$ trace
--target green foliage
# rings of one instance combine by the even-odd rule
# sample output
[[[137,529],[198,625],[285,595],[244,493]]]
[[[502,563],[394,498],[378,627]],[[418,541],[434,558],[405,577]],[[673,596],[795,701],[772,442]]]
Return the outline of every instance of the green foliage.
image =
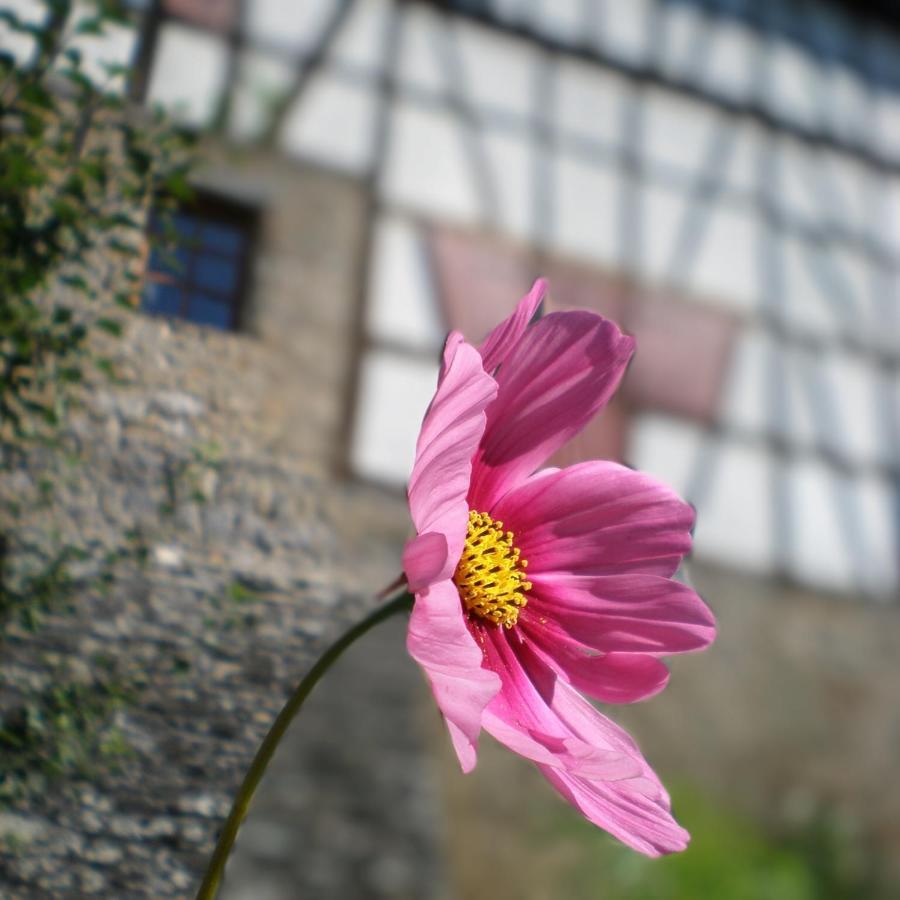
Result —
[[[16,561],[20,563],[17,571],[13,571],[13,563],[4,557],[0,545],[0,629],[4,629],[13,620],[30,632],[36,630],[45,614],[52,611],[61,611],[74,600],[80,582],[72,576],[69,566],[70,562],[86,559],[85,551],[72,545],[65,545],[48,556],[41,552],[27,555],[20,553]]]
[[[120,307],[134,305],[146,246],[141,227],[151,203],[171,203],[186,190],[185,172],[189,163],[186,140],[162,119],[128,107],[121,95],[124,72],[119,66],[107,66],[108,83],[98,86],[84,74],[80,50],[70,43],[80,35],[102,35],[108,24],[125,20],[121,3],[96,0],[88,16],[77,12],[71,0],[44,0],[47,15],[40,25],[21,21],[13,11],[2,12],[5,26],[34,38],[37,53],[27,66],[0,56],[0,447],[4,462],[26,440],[51,437],[59,426],[72,388],[84,379],[90,359],[89,336],[95,330],[118,337],[122,323],[90,305],[115,298]],[[109,360],[96,360],[101,371],[111,373]]]
[[[52,780],[65,776],[91,777],[100,765],[107,766],[130,751],[124,737],[110,720],[115,709],[132,700],[130,690],[111,677],[87,682],[61,679],[42,690],[32,691],[18,704],[0,717],[0,804],[42,793]]]
[[[27,640],[20,631],[35,631],[49,614],[67,614],[85,594],[106,591],[114,580],[115,567],[126,556],[141,563],[148,553],[142,532],[126,535],[124,549],[97,553],[34,524],[34,511],[52,511],[59,471],[74,459],[66,445],[67,412],[84,383],[97,376],[115,378],[114,361],[102,351],[123,334],[123,314],[137,306],[148,248],[144,227],[151,207],[164,213],[188,193],[186,174],[191,161],[189,141],[161,116],[128,104],[124,94],[130,72],[118,65],[105,66],[105,82],[95,84],[84,65],[78,39],[102,37],[110,24],[128,22],[128,6],[120,0],[42,0],[45,16],[39,21],[23,21],[13,10],[0,10],[3,26],[31,39],[35,51],[25,64],[0,51],[0,476],[14,486],[0,509],[0,641]],[[110,669],[95,662],[92,680],[71,679],[64,670],[43,668],[49,687],[34,690],[0,680],[4,711],[0,716],[0,804],[43,791],[50,780],[63,775],[87,775],[128,751],[124,738],[111,723],[115,708],[135,698]]]
[[[169,458],[164,462],[163,475],[164,499],[160,506],[160,514],[165,517],[174,516],[180,504],[186,500],[202,505],[209,501],[205,485],[205,476],[214,474],[221,467],[221,450],[215,442],[192,445],[188,458]]]
[[[227,632],[237,629],[252,629],[259,623],[259,613],[252,608],[262,599],[262,595],[236,578],[228,584],[223,598],[214,595],[209,598],[210,604],[216,613],[216,617],[211,617],[206,620],[207,627],[223,630]]]
[[[823,813],[815,822],[781,835],[771,835],[756,824],[716,804],[697,791],[682,787],[674,792],[674,808],[680,822],[691,832],[692,840],[686,852],[652,861],[602,836],[590,826],[569,816],[552,821],[553,839],[577,848],[576,861],[565,873],[559,896],[608,900],[691,900],[708,897],[724,900],[844,900],[865,897],[874,900],[880,896],[873,866],[857,854],[850,838],[837,827],[834,818]]]

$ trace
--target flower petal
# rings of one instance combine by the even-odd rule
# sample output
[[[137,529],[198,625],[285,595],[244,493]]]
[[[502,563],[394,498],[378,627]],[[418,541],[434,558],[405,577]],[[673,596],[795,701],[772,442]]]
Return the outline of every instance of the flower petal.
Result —
[[[522,739],[510,742],[510,732],[529,732],[529,721],[537,712],[546,723],[568,735],[568,744],[602,748],[605,752],[622,754],[630,760],[630,775],[612,778],[590,775],[587,767],[579,770],[578,765],[560,765],[558,759],[539,764],[540,769],[554,787],[589,819],[635,849],[652,857],[686,847],[689,835],[671,818],[669,797],[655,774],[643,758],[636,744],[625,732],[596,710],[569,685],[559,679],[527,642],[508,643],[506,653],[496,637],[486,648],[490,665],[505,665],[503,689],[491,703],[484,716],[484,728],[519,753]],[[525,705],[510,716],[517,692],[522,692],[521,699]],[[510,710],[502,710],[504,701],[510,704]],[[497,729],[498,718],[504,727]]]
[[[646,654],[632,654],[610,653],[598,655],[560,631],[549,633],[547,629],[527,627],[527,632],[541,658],[576,689],[604,703],[633,703],[656,695],[665,688],[670,674],[667,666],[654,656]]]
[[[441,569],[433,574],[433,580],[447,579],[452,575],[461,553],[467,526],[468,507],[466,497],[470,479],[472,458],[485,427],[485,409],[498,392],[496,382],[483,370],[480,354],[455,331],[447,339],[437,390],[424,419],[417,443],[416,456],[408,488],[411,515],[418,534],[436,532],[444,535],[447,543],[447,556]]]
[[[671,654],[694,651],[708,646],[715,638],[715,620],[710,610],[693,590],[680,582],[654,575],[570,576],[555,573],[537,574],[529,572],[532,583],[528,604],[520,614],[520,621],[533,632],[544,631],[543,643],[560,641],[560,631],[584,646],[603,653],[623,652],[629,653]]]
[[[618,742],[609,742],[596,728],[589,742],[583,739],[550,707],[556,676],[548,666],[533,661],[526,672],[525,657],[533,658],[533,650],[499,628],[489,627],[484,630],[484,648],[488,665],[501,676],[502,688],[482,715],[484,728],[509,749],[540,764],[561,768],[584,777],[612,780],[635,777],[641,773],[641,768],[630,751]]]
[[[689,833],[674,820],[667,805],[643,796],[635,787],[632,780],[616,782],[589,781],[551,767],[538,766],[553,787],[591,822],[607,831],[631,848],[650,857],[681,851],[687,847],[690,839]]]
[[[614,323],[588,312],[576,311],[550,314],[528,328],[509,352],[496,374],[499,389],[496,400],[488,407],[488,420],[478,453],[474,461],[469,499],[471,508],[487,511],[511,488],[530,475],[555,451],[581,430],[605,404],[618,385],[633,351],[634,341],[621,333]]]
[[[651,477],[612,462],[591,461],[570,466],[551,475],[532,477],[502,498],[490,512],[495,519],[500,518],[515,533],[516,543],[529,565],[529,575],[554,572],[603,575],[637,572],[668,577],[672,575],[691,546],[690,530],[694,520],[693,509],[668,488]]]
[[[449,554],[447,539],[444,534],[437,532],[427,532],[414,536],[405,546],[402,557],[403,570],[407,577],[408,589],[413,592],[421,591],[441,578],[441,573],[445,570]]]
[[[552,696],[553,709],[578,735],[587,740],[599,730],[607,743],[631,752],[641,765],[641,773],[633,778],[616,781],[583,778],[573,773],[542,767],[542,771],[554,787],[577,807],[588,819],[640,852],[653,856],[684,849],[689,841],[689,834],[676,823],[671,815],[669,796],[631,737],[603,716],[572,687],[562,681],[557,681]]]
[[[520,300],[514,312],[491,331],[479,348],[482,357],[484,370],[491,374],[502,364],[520,339],[526,328],[533,318],[547,291],[547,282],[543,279],[537,279],[528,294]]]
[[[469,631],[464,618],[457,588],[452,581],[446,580],[431,585],[425,592],[417,593],[410,620],[407,638],[407,651],[423,667],[431,685],[437,704],[445,719],[463,771],[468,772],[475,766],[478,736],[481,728],[482,712],[500,688],[500,679],[495,673],[482,667],[483,654]]]

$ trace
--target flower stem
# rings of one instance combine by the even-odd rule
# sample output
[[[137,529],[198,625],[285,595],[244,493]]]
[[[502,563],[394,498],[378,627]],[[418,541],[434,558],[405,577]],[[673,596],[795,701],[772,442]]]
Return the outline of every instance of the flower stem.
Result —
[[[258,750],[236,796],[197,894],[195,900],[213,900],[217,893],[227,860],[255,792],[284,734],[316,684],[348,646],[376,625],[393,615],[412,609],[413,596],[404,591],[350,628],[327,649],[303,678],[278,715]]]

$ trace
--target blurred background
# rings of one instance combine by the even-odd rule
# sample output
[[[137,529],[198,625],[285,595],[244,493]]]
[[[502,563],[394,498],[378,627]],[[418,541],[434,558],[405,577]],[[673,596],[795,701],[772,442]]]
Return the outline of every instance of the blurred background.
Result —
[[[123,226],[138,235],[112,273],[92,262],[81,283],[53,268],[39,290],[41,309],[118,304],[120,319],[91,318],[87,343],[103,364],[73,387],[78,401],[59,418],[51,443],[7,434],[2,479],[7,590],[1,674],[0,892],[7,896],[189,896],[244,767],[283,697],[327,639],[395,575],[408,524],[402,491],[448,329],[479,341],[541,274],[551,281],[546,309],[592,308],[637,337],[637,355],[614,402],[557,460],[616,458],[669,482],[698,509],[694,553],[684,573],[718,614],[721,637],[708,653],[674,661],[671,687],[650,702],[610,712],[632,731],[673,790],[676,814],[695,836],[687,854],[658,864],[637,858],[580,821],[525,764],[487,743],[475,774],[461,777],[397,622],[355,648],[294,727],[239,841],[223,897],[644,898],[874,898],[900,896],[900,292],[900,10],[892,0],[170,0],[107,4],[96,26],[90,5],[0,0],[0,50],[10,72],[48,74],[52,52],[77,47],[75,89],[103,94],[109,105],[88,127],[129,135],[162,109],[192,147],[189,174],[116,196],[133,220],[97,223],[104,236]],[[109,249],[87,239],[79,259],[109,261]],[[80,94],[58,114],[85,127]],[[39,623],[25,608],[43,590]],[[5,85],[2,114],[16,112]],[[113,172],[122,149],[103,158]]]

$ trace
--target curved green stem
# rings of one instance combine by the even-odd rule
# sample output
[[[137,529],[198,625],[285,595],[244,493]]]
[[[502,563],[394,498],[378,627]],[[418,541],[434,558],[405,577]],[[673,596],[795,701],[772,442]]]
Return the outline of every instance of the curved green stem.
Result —
[[[285,732],[316,684],[346,648],[376,625],[397,613],[411,610],[413,597],[406,591],[380,607],[349,629],[326,650],[301,681],[278,715],[258,750],[239,790],[224,826],[196,897],[199,900],[212,900],[216,895],[228,857],[254,794]]]

